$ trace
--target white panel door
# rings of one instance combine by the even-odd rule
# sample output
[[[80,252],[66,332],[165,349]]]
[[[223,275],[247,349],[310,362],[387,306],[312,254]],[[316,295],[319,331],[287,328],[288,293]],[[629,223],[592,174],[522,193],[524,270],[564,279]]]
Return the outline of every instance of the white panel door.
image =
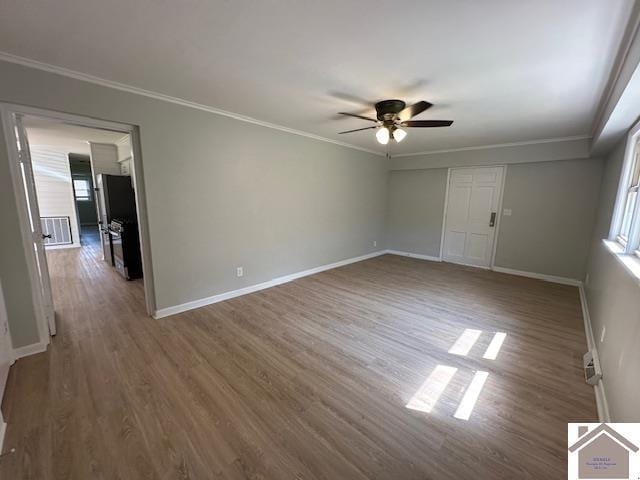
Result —
[[[495,229],[498,218],[497,213],[503,178],[503,167],[453,168],[450,173],[450,179],[445,217],[445,226],[443,250],[443,260],[451,262],[482,267],[490,267],[495,237]]]
[[[18,151],[19,169],[22,182],[24,188],[30,225],[31,238],[35,255],[37,280],[39,284],[39,304],[48,325],[50,335],[56,335],[55,315],[49,274],[46,255],[43,242],[44,236],[42,230],[36,190],[28,141],[20,116],[16,114],[14,118],[15,136]]]

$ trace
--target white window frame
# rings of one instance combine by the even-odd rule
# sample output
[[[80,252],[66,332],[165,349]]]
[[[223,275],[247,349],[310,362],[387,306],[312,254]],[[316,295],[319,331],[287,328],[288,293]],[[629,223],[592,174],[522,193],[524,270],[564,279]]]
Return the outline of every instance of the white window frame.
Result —
[[[617,194],[611,225],[608,239],[618,244],[620,248],[620,253],[628,255],[636,255],[640,258],[640,197],[636,201],[634,207],[630,214],[631,220],[629,234],[626,238],[622,236],[622,231],[629,193],[634,189],[638,190],[640,166],[640,121],[634,125],[628,134],[624,157],[624,161]]]

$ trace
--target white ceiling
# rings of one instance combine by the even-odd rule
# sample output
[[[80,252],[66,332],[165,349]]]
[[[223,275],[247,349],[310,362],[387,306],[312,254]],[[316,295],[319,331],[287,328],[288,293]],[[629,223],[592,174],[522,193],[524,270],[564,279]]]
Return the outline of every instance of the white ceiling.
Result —
[[[390,146],[391,153],[406,153],[590,134],[592,121],[633,3],[629,0],[443,1],[298,0],[157,2],[152,0],[58,0],[54,2],[5,1],[0,19],[0,50],[62,67],[222,109],[370,149],[386,150],[376,143],[371,130],[342,136],[336,132],[368,125],[364,121],[336,116],[338,110],[372,115],[371,103],[386,98],[399,98],[411,102],[423,99],[436,105],[418,119],[454,119],[454,126],[447,129],[412,129],[403,144]]]
[[[89,142],[115,144],[127,136],[122,133],[67,124],[57,121],[35,116],[25,116],[23,120],[23,124],[27,132],[28,141],[31,146],[43,146],[52,147],[65,152],[90,155]]]

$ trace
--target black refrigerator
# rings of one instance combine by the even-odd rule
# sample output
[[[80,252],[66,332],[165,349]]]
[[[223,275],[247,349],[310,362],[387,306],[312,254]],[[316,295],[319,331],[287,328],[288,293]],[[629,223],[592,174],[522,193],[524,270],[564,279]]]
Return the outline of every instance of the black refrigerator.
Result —
[[[103,250],[103,259],[111,265],[114,265],[113,251],[109,231],[109,225],[113,219],[117,219],[132,222],[136,222],[136,210],[135,195],[130,176],[126,176],[103,174],[96,174],[96,203],[98,211],[98,216],[99,226]]]

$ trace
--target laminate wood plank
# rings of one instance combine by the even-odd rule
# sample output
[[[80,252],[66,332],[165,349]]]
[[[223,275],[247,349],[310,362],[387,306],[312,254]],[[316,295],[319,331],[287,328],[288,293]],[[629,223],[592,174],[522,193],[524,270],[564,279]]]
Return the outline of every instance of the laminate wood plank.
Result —
[[[46,353],[19,360],[11,369],[2,408],[9,425],[4,450],[16,447],[16,453],[0,457],[0,478],[75,479],[293,479],[363,479],[560,478],[566,470],[566,422],[596,420],[594,392],[582,379],[582,357],[586,344],[577,289],[499,273],[387,255],[296,280],[283,285],[160,320],[146,317],[142,281],[127,282],[99,259],[99,248],[93,246],[48,252],[59,332]],[[457,370],[429,413],[405,407],[439,365]],[[487,372],[487,379],[468,421],[453,417],[477,371]],[[467,328],[482,332],[465,356],[448,352]],[[497,331],[507,335],[495,361],[482,357]]]

